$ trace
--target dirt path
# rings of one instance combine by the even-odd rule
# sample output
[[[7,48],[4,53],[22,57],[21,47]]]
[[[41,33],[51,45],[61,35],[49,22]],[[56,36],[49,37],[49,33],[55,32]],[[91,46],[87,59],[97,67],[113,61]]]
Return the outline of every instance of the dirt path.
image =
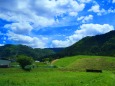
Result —
[[[50,63],[52,64],[59,60],[60,59],[55,59],[57,60],[54,60]]]

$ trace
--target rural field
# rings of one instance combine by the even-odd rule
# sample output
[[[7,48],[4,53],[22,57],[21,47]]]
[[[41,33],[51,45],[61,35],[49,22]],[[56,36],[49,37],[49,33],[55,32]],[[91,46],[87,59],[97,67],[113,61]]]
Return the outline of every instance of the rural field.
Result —
[[[36,68],[29,72],[21,70],[23,69],[17,68],[1,68],[0,71],[0,86],[115,86],[115,58],[111,57],[93,56],[73,56],[68,58],[68,57],[56,60],[50,65],[54,65],[57,67],[55,68],[49,68],[45,65],[44,64],[42,68],[40,62],[40,67]],[[86,72],[85,70],[86,68],[93,69],[102,69],[103,72],[102,73]],[[38,65],[39,67],[39,64]]]

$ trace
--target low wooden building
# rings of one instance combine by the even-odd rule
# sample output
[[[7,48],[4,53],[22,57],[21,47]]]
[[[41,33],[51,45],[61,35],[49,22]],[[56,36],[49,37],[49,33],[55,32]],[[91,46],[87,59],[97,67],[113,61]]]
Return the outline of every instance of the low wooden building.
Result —
[[[10,67],[10,65],[11,61],[7,60],[0,60],[0,68],[6,68]]]

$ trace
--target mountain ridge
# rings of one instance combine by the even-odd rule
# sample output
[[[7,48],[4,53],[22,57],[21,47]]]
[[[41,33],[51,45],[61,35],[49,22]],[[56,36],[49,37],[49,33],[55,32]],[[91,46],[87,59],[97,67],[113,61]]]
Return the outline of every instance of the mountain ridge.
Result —
[[[72,45],[68,47],[64,48],[46,48],[42,49],[38,48],[34,48],[34,49],[25,45],[17,45],[9,44],[2,46],[0,46],[0,58],[14,58],[18,55],[22,55],[22,54],[32,57],[36,60],[43,60],[45,58],[49,58],[54,59],[63,57],[67,56],[84,55],[88,55],[105,56],[115,56],[115,30],[111,31],[107,33],[99,35],[93,36],[88,36],[84,38]]]
[[[114,30],[112,31],[111,31],[107,33],[99,35],[93,36],[88,36],[84,38],[72,45],[66,48],[61,52],[60,52],[57,54],[61,57],[67,56],[82,55],[93,55],[108,56],[115,56],[114,52],[115,54],[115,30]]]

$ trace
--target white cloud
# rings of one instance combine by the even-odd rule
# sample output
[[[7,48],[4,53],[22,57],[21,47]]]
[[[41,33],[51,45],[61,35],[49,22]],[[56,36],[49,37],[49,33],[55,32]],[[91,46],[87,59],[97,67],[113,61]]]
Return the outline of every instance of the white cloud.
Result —
[[[111,10],[113,9],[108,9],[108,13],[115,13],[115,9]]]
[[[8,29],[14,33],[17,34],[27,34],[31,33],[32,30],[39,29],[46,27],[55,26],[68,25],[65,23],[68,23],[67,19],[61,19],[63,20],[55,19],[58,16],[62,16],[64,14],[68,14],[68,16],[77,16],[79,12],[83,10],[85,8],[85,4],[83,3],[78,3],[77,1],[71,0],[39,0],[34,0],[34,2],[31,0],[1,0],[0,3],[0,19],[2,19],[11,22],[10,24],[6,24],[4,27]],[[59,23],[60,21],[61,23],[61,24]]]
[[[79,14],[76,12],[70,12],[69,15],[72,16],[77,16]]]
[[[79,15],[79,12],[83,11],[85,7],[86,4],[90,2],[94,2],[95,5],[90,8],[92,9],[89,9],[89,12],[94,12],[98,14],[99,15],[105,14],[106,12],[106,10],[100,7],[95,1],[96,0],[33,0],[35,1],[29,0],[0,0],[0,19],[2,19],[10,22],[10,23],[3,26],[9,30],[7,31],[11,31],[6,35],[8,35],[8,39],[15,42],[34,47],[47,47],[47,38],[43,37],[36,37],[32,31],[39,31],[34,29],[41,29],[41,28],[53,26],[54,27],[59,26],[59,27],[68,25],[71,23],[71,26],[73,22],[72,19],[73,18]],[[101,27],[103,27],[108,26],[109,30],[113,27],[107,24],[102,25],[96,24],[84,24],[80,26],[79,30],[76,30],[74,34],[68,37],[65,41],[61,40],[54,40],[52,41],[53,45],[51,46],[56,46],[60,47],[64,46],[68,46],[72,44],[82,38],[90,34],[90,35],[94,35],[100,32],[104,33],[104,31],[101,31],[99,29],[94,28],[95,26],[97,27],[97,26],[102,29],[106,29]],[[80,15],[82,17],[80,17],[76,20],[82,21],[82,23],[88,23],[93,19],[93,15],[84,16]],[[108,13],[114,13],[114,10],[108,10]],[[30,36],[30,34],[33,35],[35,36]],[[106,33],[108,31],[106,30],[105,30]],[[76,23],[76,22],[74,23],[75,25]],[[85,28],[87,29],[82,29]],[[81,12],[80,14],[82,14]],[[72,23],[70,22],[72,21]],[[114,3],[114,0],[113,1]],[[94,32],[96,33],[93,33]]]
[[[102,8],[101,10],[99,4],[97,4],[93,6],[92,5],[91,9],[87,10],[90,11],[91,11],[98,14],[99,15],[105,14],[106,12],[106,10]]]
[[[80,26],[81,30],[77,30],[75,33],[79,34],[83,34],[85,36],[92,36],[98,34],[102,34],[108,32],[115,29],[114,28],[112,25],[106,24],[101,25],[99,24],[84,24]]]
[[[111,1],[114,3],[115,3],[115,0]]]
[[[78,17],[77,20],[79,21],[84,19],[84,16],[80,16],[82,17]]]
[[[4,46],[4,44],[0,44],[0,46]]]
[[[58,15],[58,16],[64,14],[64,13],[68,13],[71,15],[69,16],[74,16],[78,14],[78,12],[82,11],[84,9],[85,5],[86,4],[81,3],[80,5],[77,1],[71,0],[56,0],[58,1],[52,0],[35,0],[34,2],[30,0],[15,0],[17,1],[13,0],[11,1],[9,0],[1,0],[0,7],[0,18],[3,19],[8,20],[6,21],[11,21],[15,23],[27,22],[24,24],[28,23],[28,22],[33,24],[32,28],[33,27],[45,27],[50,26],[55,24],[56,22],[54,18],[54,17]]]
[[[101,25],[99,24],[84,24],[80,26],[80,29],[77,29],[74,33],[74,34],[68,37],[67,38],[65,41],[61,40],[53,40],[52,42],[52,46],[62,47],[64,47],[62,46],[67,47],[78,41],[84,37],[89,36],[93,36],[99,34],[103,34],[112,30],[114,30],[114,27],[112,25],[106,24]]]
[[[94,7],[93,5],[89,11],[98,12],[100,12],[100,6],[98,5],[94,5]]]
[[[33,0],[35,1],[29,0],[0,0],[0,19],[2,19],[10,22],[12,23],[4,25],[4,28],[8,29],[8,31],[11,31],[6,35],[8,35],[8,39],[15,42],[15,43],[19,43],[33,47],[46,47],[45,43],[47,38],[41,37],[43,38],[33,37],[28,35],[33,34],[32,31],[36,29],[44,28],[45,27],[56,26],[57,24],[62,25],[66,24],[67,21],[68,23],[67,19],[65,19],[61,20],[62,24],[59,24],[60,20],[55,20],[55,17],[60,16],[62,16],[64,14],[68,14],[68,16],[77,16],[79,12],[83,10],[85,8],[85,4],[83,3],[78,3],[77,1],[73,0],[39,0]]]
[[[25,45],[30,46],[34,48],[42,48],[46,47],[46,44],[45,41],[46,43],[48,39],[44,37],[39,38],[37,37],[33,37],[24,35],[16,34],[12,32],[9,32],[7,35],[9,40],[11,40],[15,42],[16,43]]]
[[[68,40],[63,41],[61,40],[53,40],[52,43],[52,47],[66,47],[70,45],[72,43]]]
[[[93,0],[77,0],[83,3],[88,3],[92,1]]]
[[[22,23],[17,23],[7,24],[3,27],[7,28],[11,28],[12,31],[19,34],[26,34],[30,33],[33,28],[28,22],[20,22]]]
[[[77,18],[78,21],[80,21],[81,19],[82,23],[85,23],[93,19],[93,15],[89,15],[87,16],[82,16]]]

